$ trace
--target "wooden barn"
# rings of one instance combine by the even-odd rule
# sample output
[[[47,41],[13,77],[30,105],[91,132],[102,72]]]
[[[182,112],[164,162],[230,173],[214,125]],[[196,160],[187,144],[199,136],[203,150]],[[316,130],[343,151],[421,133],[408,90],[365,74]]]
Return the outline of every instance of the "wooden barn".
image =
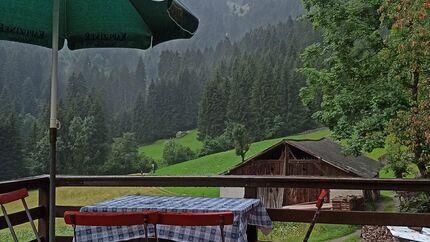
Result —
[[[364,156],[343,156],[341,145],[328,139],[323,139],[319,140],[304,140],[300,141],[292,140],[284,140],[269,148],[257,155],[241,163],[229,171],[224,175],[259,175],[304,176],[348,177],[353,177],[372,178],[377,177],[381,167],[380,163]],[[281,207],[289,205],[311,202],[315,201],[319,191],[318,189],[286,188],[260,188],[257,193],[267,207]],[[338,195],[362,195],[367,199],[375,199],[378,193],[375,191],[363,191],[331,190],[329,196],[334,197]],[[228,196],[234,193],[238,194],[238,190],[230,190],[224,187],[221,191],[221,196]]]

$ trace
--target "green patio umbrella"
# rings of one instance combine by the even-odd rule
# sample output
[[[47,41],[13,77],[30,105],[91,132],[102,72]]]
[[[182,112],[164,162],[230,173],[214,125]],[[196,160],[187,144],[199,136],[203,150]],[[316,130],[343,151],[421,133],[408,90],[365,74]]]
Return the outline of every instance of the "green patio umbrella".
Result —
[[[96,48],[109,47],[145,49],[163,42],[175,39],[192,37],[198,26],[198,19],[191,14],[178,0],[131,0],[131,4],[128,0],[0,0],[0,39],[52,48],[51,93],[50,137],[51,149],[50,178],[49,242],[55,241],[55,202],[56,150],[57,130],[58,126],[57,115],[58,50],[63,47],[65,40],[67,40],[67,46],[72,50],[87,48]]]

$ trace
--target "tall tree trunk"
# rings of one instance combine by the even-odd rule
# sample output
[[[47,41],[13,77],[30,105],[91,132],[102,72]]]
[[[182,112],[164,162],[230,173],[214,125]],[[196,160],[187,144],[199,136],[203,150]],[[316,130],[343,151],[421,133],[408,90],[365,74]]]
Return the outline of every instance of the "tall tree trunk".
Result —
[[[413,141],[414,142],[413,146],[414,160],[420,172],[421,177],[426,178],[424,177],[428,177],[428,174],[426,165],[421,161],[423,150],[422,145],[421,147],[422,141],[421,143],[422,139],[421,135],[424,135],[420,132],[416,132],[416,134]],[[420,73],[417,69],[413,73],[413,83],[411,88],[412,96],[412,101],[413,101],[412,105],[413,115],[417,115],[419,111],[418,110],[419,97],[418,99],[419,83]]]

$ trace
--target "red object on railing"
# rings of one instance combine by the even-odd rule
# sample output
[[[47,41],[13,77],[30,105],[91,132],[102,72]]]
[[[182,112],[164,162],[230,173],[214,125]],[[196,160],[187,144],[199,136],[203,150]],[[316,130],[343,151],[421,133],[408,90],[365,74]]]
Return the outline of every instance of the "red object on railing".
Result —
[[[26,202],[25,199],[29,195],[27,189],[26,190],[25,188],[14,191],[8,193],[0,194],[0,206],[5,219],[12,236],[12,238],[14,242],[18,242],[18,239],[5,207],[4,204],[5,204],[16,201],[21,200],[27,216],[35,236],[36,236],[36,241],[41,242],[41,240],[40,235],[39,235]]]
[[[160,212],[159,215],[159,219],[158,224],[170,225],[185,226],[212,226],[229,225],[233,224],[233,220],[234,216],[232,212],[226,212],[204,213],[182,213],[164,212]]]
[[[127,226],[149,224],[156,224],[158,221],[158,212],[154,211],[134,212],[83,212],[67,211],[64,213],[64,217],[66,224],[74,225],[93,226]]]
[[[325,189],[322,189],[320,192],[316,205],[317,208],[320,209],[322,207],[324,200],[328,193],[329,192]]]
[[[19,200],[23,199],[27,197],[28,197],[28,190],[24,188],[19,190],[13,191],[8,193],[0,194],[0,204],[5,204]]]

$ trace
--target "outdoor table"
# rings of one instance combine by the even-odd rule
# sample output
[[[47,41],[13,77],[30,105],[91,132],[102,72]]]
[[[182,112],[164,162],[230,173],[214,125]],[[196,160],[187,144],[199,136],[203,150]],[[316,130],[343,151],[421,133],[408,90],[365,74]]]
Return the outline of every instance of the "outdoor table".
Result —
[[[216,198],[192,197],[145,196],[126,196],[81,208],[81,212],[136,212],[148,210],[154,210],[162,212],[223,212],[230,211],[234,213],[234,220],[233,225],[226,225],[225,228],[226,241],[243,242],[247,242],[247,225],[255,225],[265,234],[269,233],[272,228],[272,222],[266,210],[259,199]],[[143,238],[145,233],[143,225],[136,226],[100,227],[91,226],[77,226],[75,242],[104,242],[121,241],[139,238]],[[195,227],[191,226],[189,227],[157,225],[157,230],[158,238],[167,239],[175,241],[182,241],[217,242],[221,241],[220,230],[219,226]],[[150,237],[154,237],[154,228],[151,224],[148,228]]]

